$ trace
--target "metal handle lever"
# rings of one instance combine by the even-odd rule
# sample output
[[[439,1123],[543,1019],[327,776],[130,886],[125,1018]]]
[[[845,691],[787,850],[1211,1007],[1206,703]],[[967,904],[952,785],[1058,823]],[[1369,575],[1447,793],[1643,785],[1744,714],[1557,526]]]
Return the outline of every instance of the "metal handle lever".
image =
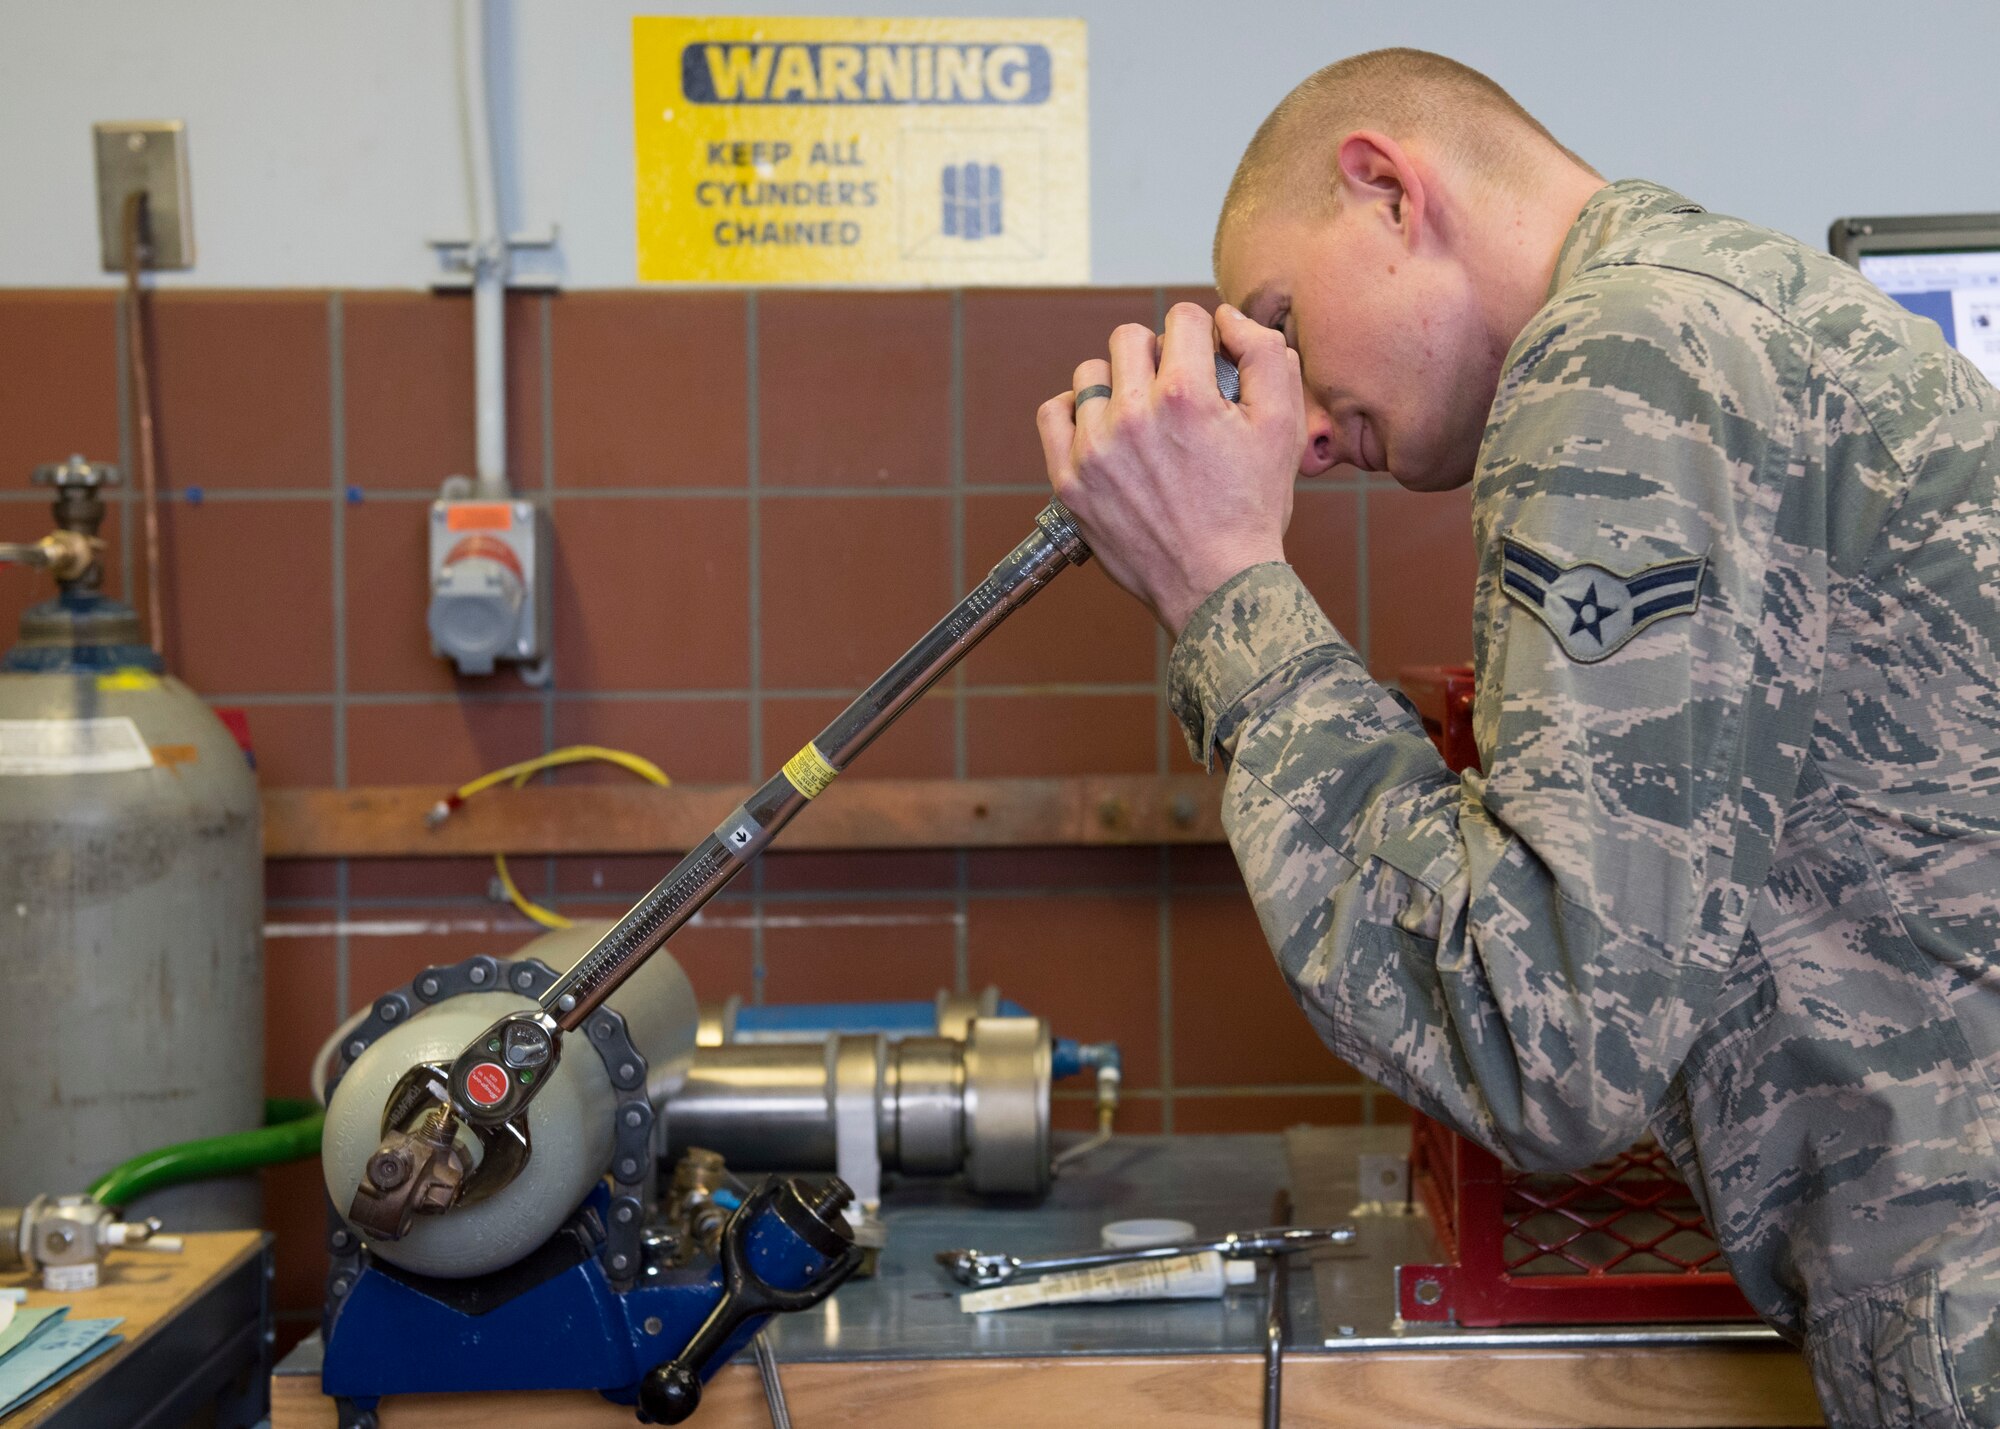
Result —
[[[798,1195],[795,1184],[770,1182],[744,1201],[725,1228],[719,1248],[725,1292],[678,1356],[650,1370],[640,1384],[638,1402],[644,1421],[671,1425],[683,1422],[699,1408],[704,1374],[739,1330],[752,1321],[811,1308],[830,1296],[859,1266],[863,1251],[851,1242],[797,1289],[772,1286],[752,1268],[747,1241],[755,1222],[785,1194]],[[830,1224],[839,1216],[851,1193],[836,1177],[807,1207]]]
[[[1229,1258],[1288,1253],[1322,1246],[1351,1244],[1358,1234],[1352,1224],[1328,1228],[1279,1227],[1228,1234],[1211,1239],[1152,1246],[1024,1257],[966,1249],[937,1252],[936,1258],[960,1284],[985,1288],[1041,1274],[1090,1268],[1112,1264],[1173,1258],[1213,1251]]]
[[[84,572],[96,558],[103,545],[102,540],[74,531],[59,529],[32,542],[0,542],[0,562],[48,569],[60,580],[74,580]]]
[[[43,541],[31,542],[0,542],[0,563],[8,563],[39,567],[46,567],[50,562],[50,552]]]
[[[1000,624],[1066,567],[1085,563],[1091,554],[1072,516],[1059,502],[1050,502],[1036,518],[1036,527],[979,585],[694,849],[541,995],[539,1008],[504,1017],[471,1043],[452,1065],[449,1082],[453,1108],[475,1126],[496,1126],[520,1114],[550,1079],[564,1033],[574,1029],[656,950],[753,860],[775,835],[908,707]],[[1238,400],[1238,370],[1220,353],[1215,358],[1218,388],[1231,401]]]

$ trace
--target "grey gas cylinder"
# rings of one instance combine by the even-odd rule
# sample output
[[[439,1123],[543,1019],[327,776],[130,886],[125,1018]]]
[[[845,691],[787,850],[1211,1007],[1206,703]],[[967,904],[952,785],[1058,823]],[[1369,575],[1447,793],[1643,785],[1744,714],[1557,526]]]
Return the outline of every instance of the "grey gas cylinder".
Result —
[[[37,1194],[77,1192],[115,1164],[165,1144],[250,1130],[263,1120],[263,1006],[261,813],[255,777],[234,737],[196,694],[161,669],[130,608],[98,595],[94,570],[23,616],[21,641],[0,665],[0,989],[0,1205],[21,1205]],[[260,1209],[257,1180],[247,1176],[159,1191],[127,1208],[131,1216],[160,1215],[174,1230],[257,1224]],[[56,479],[71,507],[95,500],[94,481],[80,493],[66,471]]]

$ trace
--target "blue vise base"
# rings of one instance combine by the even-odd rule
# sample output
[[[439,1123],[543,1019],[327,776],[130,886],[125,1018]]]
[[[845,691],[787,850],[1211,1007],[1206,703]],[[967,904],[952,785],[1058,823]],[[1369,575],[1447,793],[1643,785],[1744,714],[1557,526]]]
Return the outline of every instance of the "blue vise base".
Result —
[[[613,1288],[596,1257],[586,1210],[602,1214],[607,1199],[601,1185],[552,1241],[514,1267],[461,1281],[422,1277],[367,1260],[326,1325],[322,1392],[366,1404],[382,1395],[519,1390],[590,1389],[617,1403],[633,1403],[645,1373],[679,1354],[723,1296],[723,1272],[718,1264],[659,1270],[624,1292]],[[749,1227],[746,1247],[751,1268],[775,1288],[796,1289],[814,1281],[829,1262],[769,1209]],[[704,1382],[749,1341],[764,1321],[747,1322],[701,1372]]]

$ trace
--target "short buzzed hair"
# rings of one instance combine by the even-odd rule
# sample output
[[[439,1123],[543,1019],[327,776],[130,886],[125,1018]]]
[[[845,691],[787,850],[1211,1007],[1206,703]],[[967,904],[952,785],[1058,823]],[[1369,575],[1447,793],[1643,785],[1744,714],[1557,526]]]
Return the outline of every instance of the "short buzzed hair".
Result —
[[[1358,129],[1376,129],[1401,143],[1418,137],[1465,172],[1502,185],[1527,169],[1530,147],[1546,144],[1594,174],[1590,166],[1560,142],[1499,85],[1479,71],[1440,55],[1411,48],[1388,48],[1352,56],[1319,69],[1290,92],[1261,124],[1238,164],[1217,223],[1216,257],[1224,227],[1277,197],[1312,214],[1337,207],[1336,157],[1340,143]]]

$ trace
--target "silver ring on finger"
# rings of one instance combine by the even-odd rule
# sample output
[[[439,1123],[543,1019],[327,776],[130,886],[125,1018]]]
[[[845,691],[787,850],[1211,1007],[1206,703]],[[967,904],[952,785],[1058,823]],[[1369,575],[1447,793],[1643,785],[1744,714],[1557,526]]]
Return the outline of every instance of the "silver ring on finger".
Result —
[[[1107,384],[1094,384],[1078,391],[1075,396],[1074,406],[1079,409],[1085,402],[1095,399],[1109,399],[1113,394],[1113,389]]]

